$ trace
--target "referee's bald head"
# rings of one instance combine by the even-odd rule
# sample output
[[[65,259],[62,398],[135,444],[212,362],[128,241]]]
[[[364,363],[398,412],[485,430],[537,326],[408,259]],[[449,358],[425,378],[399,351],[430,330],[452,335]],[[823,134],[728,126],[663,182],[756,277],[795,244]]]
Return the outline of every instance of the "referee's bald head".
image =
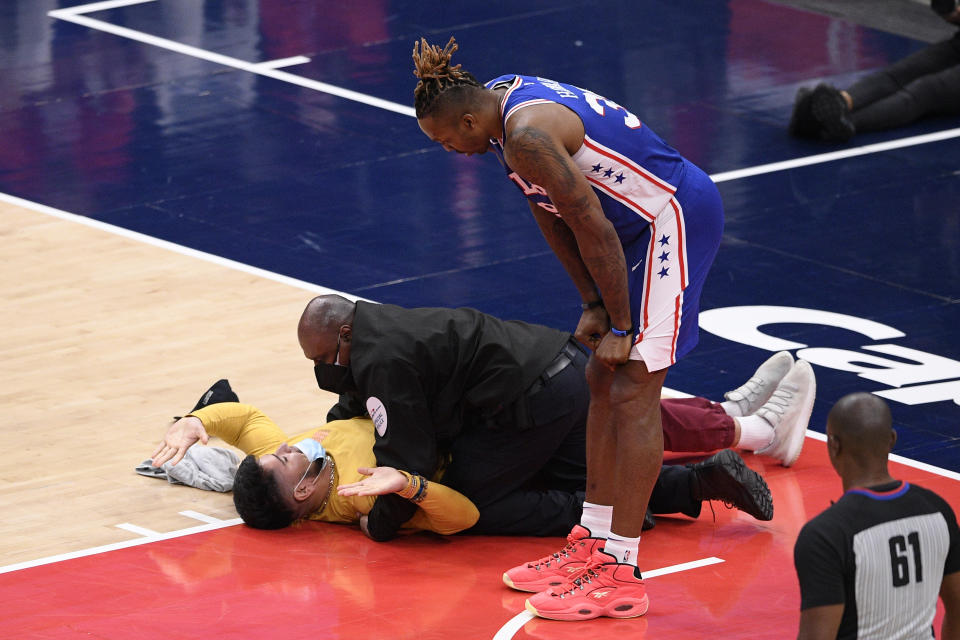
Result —
[[[863,391],[843,396],[830,410],[827,420],[827,434],[840,442],[844,453],[863,462],[873,459],[886,459],[893,445],[892,415],[886,402],[878,396]]]

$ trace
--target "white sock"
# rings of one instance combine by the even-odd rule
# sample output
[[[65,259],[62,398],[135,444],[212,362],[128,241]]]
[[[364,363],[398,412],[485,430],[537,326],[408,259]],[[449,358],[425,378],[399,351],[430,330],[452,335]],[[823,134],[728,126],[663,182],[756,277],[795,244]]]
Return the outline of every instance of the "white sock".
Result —
[[[736,447],[753,451],[761,449],[767,446],[772,442],[774,435],[774,429],[764,418],[755,415],[736,418],[740,425],[740,439]]]
[[[740,417],[743,415],[738,403],[729,401],[725,401],[719,404],[726,414],[733,417]]]
[[[599,505],[584,501],[583,506],[583,510],[580,525],[590,530],[592,537],[601,538],[607,538],[610,532],[613,510],[613,506]]]
[[[615,557],[618,563],[627,564],[637,567],[638,544],[639,546],[640,537],[631,538],[620,536],[611,532],[604,547],[604,552]]]

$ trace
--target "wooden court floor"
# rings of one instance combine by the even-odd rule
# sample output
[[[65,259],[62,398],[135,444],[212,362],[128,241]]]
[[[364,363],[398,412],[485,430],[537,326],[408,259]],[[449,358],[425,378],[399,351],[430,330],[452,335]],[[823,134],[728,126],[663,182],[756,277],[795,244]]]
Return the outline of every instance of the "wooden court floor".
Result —
[[[333,397],[316,389],[310,362],[303,357],[296,339],[296,325],[302,309],[316,291],[285,284],[89,226],[0,202],[0,294],[6,319],[0,338],[0,402],[5,408],[0,443],[6,459],[0,467],[0,497],[6,516],[0,524],[0,566],[138,537],[115,525],[127,523],[164,533],[203,524],[178,512],[190,510],[218,519],[236,519],[230,495],[191,490],[134,474],[133,468],[150,455],[173,417],[189,410],[212,382],[227,377],[243,399],[251,401],[288,429],[322,425]]]

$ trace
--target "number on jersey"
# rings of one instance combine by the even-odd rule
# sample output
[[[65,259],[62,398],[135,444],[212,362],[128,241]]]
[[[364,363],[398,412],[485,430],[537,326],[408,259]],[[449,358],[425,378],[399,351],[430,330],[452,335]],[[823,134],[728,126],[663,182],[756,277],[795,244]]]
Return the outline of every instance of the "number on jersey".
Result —
[[[917,532],[912,532],[906,537],[899,535],[891,537],[888,542],[892,567],[892,581],[894,587],[906,586],[911,580],[911,575],[909,558],[911,554],[908,554],[907,549],[908,543],[912,550],[913,562],[913,574],[915,582],[922,582],[923,578],[919,537]]]
[[[549,197],[545,189],[535,184],[526,182],[521,176],[514,171],[508,177],[518,185],[526,197],[537,196]],[[536,204],[542,208],[552,213],[557,214],[558,212],[557,208],[551,202],[536,201]]]
[[[608,99],[588,91],[583,90],[585,100],[594,111],[602,116],[606,115],[604,106],[601,101],[612,109],[623,112],[624,116],[624,123],[628,128],[635,129],[640,127],[641,123],[638,117],[616,103]]]

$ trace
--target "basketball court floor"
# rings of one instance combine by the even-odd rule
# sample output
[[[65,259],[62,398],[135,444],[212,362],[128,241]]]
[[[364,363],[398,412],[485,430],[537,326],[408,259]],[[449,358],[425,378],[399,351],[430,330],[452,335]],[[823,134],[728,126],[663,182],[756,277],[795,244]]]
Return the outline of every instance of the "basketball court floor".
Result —
[[[800,612],[791,551],[800,526],[842,493],[822,444],[826,412],[841,395],[862,389],[888,399],[899,434],[893,475],[928,487],[960,505],[960,122],[946,117],[832,146],[795,140],[785,133],[795,90],[825,80],[841,86],[924,45],[917,40],[761,0],[608,3],[584,0],[512,3],[279,0],[12,0],[0,4],[0,369],[2,408],[0,483],[0,638],[574,638],[590,631],[622,638],[793,638]],[[239,524],[230,496],[171,485],[134,474],[174,416],[184,413],[213,381],[226,376],[244,401],[257,405],[290,432],[320,425],[333,398],[319,391],[294,335],[301,309],[314,294],[327,291],[407,306],[471,306],[496,315],[571,329],[579,316],[578,297],[496,160],[448,154],[421,134],[412,115],[412,44],[420,35],[442,45],[452,34],[462,46],[454,59],[483,80],[507,73],[539,75],[583,86],[625,105],[719,183],[727,214],[724,240],[704,292],[700,345],[666,377],[670,391],[720,399],[772,352],[787,349],[814,364],[819,392],[803,454],[793,468],[745,454],[772,487],[776,516],[765,524],[715,503],[696,520],[664,517],[640,544],[652,609],[643,619],[561,623],[529,618],[523,599],[499,582],[504,569],[559,548],[563,540],[417,534],[375,544],[354,527],[308,524],[278,532],[255,531]]]

